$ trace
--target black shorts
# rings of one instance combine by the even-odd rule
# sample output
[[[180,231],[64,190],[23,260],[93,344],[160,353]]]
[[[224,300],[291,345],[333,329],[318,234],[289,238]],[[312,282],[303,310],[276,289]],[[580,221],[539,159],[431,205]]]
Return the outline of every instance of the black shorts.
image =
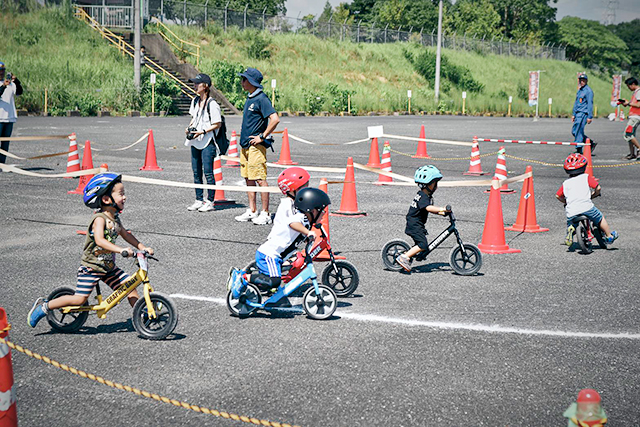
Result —
[[[428,250],[427,230],[422,227],[407,227],[404,232],[413,239],[415,245],[416,245],[422,250]]]

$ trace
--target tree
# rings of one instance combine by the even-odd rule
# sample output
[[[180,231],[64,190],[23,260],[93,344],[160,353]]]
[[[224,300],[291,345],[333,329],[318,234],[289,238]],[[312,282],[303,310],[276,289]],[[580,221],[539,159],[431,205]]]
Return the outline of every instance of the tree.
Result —
[[[242,11],[248,5],[248,11],[255,13],[262,13],[266,6],[266,14],[271,15],[286,14],[287,10],[285,4],[286,0],[230,0],[229,4],[229,8],[233,10]],[[214,0],[208,4],[218,8],[224,8],[228,0]],[[195,0],[204,4],[205,0]]]
[[[407,8],[407,0],[389,0],[383,3],[382,3],[378,10],[378,18],[376,21],[379,23],[378,27],[384,27],[388,25],[392,28],[397,28],[401,26],[407,26],[408,19]]]
[[[346,3],[341,3],[335,8],[334,17],[334,21],[342,25],[346,21],[346,25],[353,25],[354,17],[350,13],[349,5]]]
[[[567,45],[567,58],[574,61],[579,62],[588,67],[595,65],[612,70],[620,69],[620,63],[630,63],[631,58],[628,52],[628,48],[624,41],[610,31],[603,25],[595,21],[585,20],[575,17],[567,16],[558,22],[559,26],[560,42]]]
[[[519,40],[525,40],[530,43],[551,42],[557,40],[557,27],[555,23],[556,9],[548,3],[557,3],[557,0],[490,0],[494,7],[501,17],[500,25],[505,38],[513,38]]]
[[[320,22],[328,22],[331,17],[333,14],[333,9],[329,1],[327,0],[324,7],[323,11],[319,17],[317,21]]]
[[[613,25],[606,27],[625,42],[630,52],[631,63],[629,65],[629,71],[633,74],[637,76],[640,74],[640,19],[636,19],[629,22],[624,22],[617,25]]]
[[[355,20],[359,21],[361,20],[365,22],[373,22],[375,18],[375,13],[374,8],[377,2],[376,0],[354,0],[349,6],[350,14],[353,15]]]
[[[475,34],[489,38],[495,37],[499,38],[502,32],[501,23],[501,17],[495,9],[490,0],[460,0],[451,8],[450,13],[446,14],[445,24],[448,31],[455,32],[460,35],[467,33],[471,36]]]

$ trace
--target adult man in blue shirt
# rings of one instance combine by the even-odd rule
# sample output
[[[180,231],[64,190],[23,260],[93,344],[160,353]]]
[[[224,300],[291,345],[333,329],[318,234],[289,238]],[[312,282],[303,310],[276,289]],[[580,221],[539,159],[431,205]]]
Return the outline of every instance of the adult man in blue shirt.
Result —
[[[267,186],[266,148],[272,145],[273,139],[269,137],[279,123],[279,118],[268,97],[262,90],[262,84],[263,76],[260,71],[254,68],[247,68],[243,73],[239,73],[242,79],[241,86],[248,94],[244,107],[240,141],[241,150],[240,154],[241,176],[245,178],[247,186]],[[262,210],[258,215],[255,192],[248,192],[249,207],[244,214],[235,217],[236,221],[245,222],[251,220],[254,224],[261,225],[271,224],[272,220],[269,211],[269,193],[261,192]]]
[[[593,113],[593,91],[588,85],[588,78],[586,74],[580,74],[578,78],[579,86],[580,86],[577,92],[572,114],[572,120],[573,124],[572,129],[572,134],[574,137],[574,142],[582,143],[586,141],[586,137],[584,133],[585,125],[592,123]],[[577,152],[582,154],[582,146],[577,146]],[[591,147],[593,152],[595,147]]]

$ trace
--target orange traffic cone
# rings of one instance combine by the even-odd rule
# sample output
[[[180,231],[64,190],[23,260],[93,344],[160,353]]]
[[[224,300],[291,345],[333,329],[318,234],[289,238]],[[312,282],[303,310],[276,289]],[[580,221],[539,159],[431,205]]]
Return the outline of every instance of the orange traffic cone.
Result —
[[[500,147],[494,175],[494,178],[501,180],[507,179],[507,171],[506,164],[505,151],[504,147]],[[504,183],[500,189],[500,193],[506,194],[515,193],[515,190],[508,188],[508,183]],[[485,193],[488,193],[492,190],[485,190]]]
[[[369,157],[368,162],[365,166],[379,168],[381,167],[379,151],[378,144],[378,139],[374,137],[371,139],[371,143]]]
[[[80,170],[80,162],[75,132],[68,136],[70,141],[67,168],[66,172],[68,173],[72,172],[76,172]],[[71,178],[70,176],[66,178]]]
[[[154,141],[153,132],[150,128],[149,132],[145,158],[145,162],[144,166],[139,169],[142,170],[162,171],[163,169],[158,166],[157,162],[155,146]]]
[[[588,162],[585,172],[590,176],[594,177],[593,172],[593,168],[591,150],[591,141],[588,137],[585,143],[583,151],[585,156]]]
[[[524,181],[521,193],[516,222],[511,227],[507,227],[506,230],[522,232],[528,232],[532,233],[548,231],[550,229],[540,227],[537,223],[534,192],[533,177],[529,177]],[[526,166],[526,173],[532,172],[532,166]]]
[[[501,199],[500,191],[492,184],[486,215],[481,243],[478,244],[478,248],[484,253],[492,254],[513,253],[517,253],[522,252],[518,249],[512,249],[506,244]],[[498,178],[494,177],[493,182],[497,185]]]
[[[90,141],[88,139],[85,143],[84,153],[83,151],[82,167],[81,170],[88,170],[93,169],[93,165],[92,158]],[[75,190],[67,192],[69,194],[83,194],[83,190],[86,185],[94,175],[81,175],[79,181],[78,186]]]
[[[479,147],[478,143],[477,136],[473,136],[473,142],[471,151],[471,155],[469,168],[467,172],[463,173],[463,175],[467,175],[480,176],[486,174],[482,170],[481,165],[481,161]]]
[[[18,427],[16,395],[14,388],[14,380],[11,356],[11,351],[8,345],[4,342],[0,342],[0,396],[2,396],[2,400],[0,400],[0,425],[4,427]],[[8,331],[9,325],[7,319],[6,311],[0,307],[0,337],[4,340],[8,340]]]
[[[383,148],[381,167],[383,171],[391,173],[392,172],[390,152],[390,145],[388,141],[385,141]],[[379,174],[378,181],[373,184],[379,185],[383,185],[390,182],[393,182],[393,178],[387,175]]]
[[[320,222],[324,231],[328,241],[330,242],[329,219],[329,215],[325,213],[322,218]],[[323,250],[323,251],[315,257],[321,261],[326,261],[330,260],[330,256],[327,250]],[[323,191],[328,194],[328,182],[326,178],[321,178],[319,189]],[[343,256],[339,256],[334,254],[334,259],[347,259]]]
[[[235,129],[231,135],[229,146],[228,155],[230,157],[239,158],[237,143],[237,135]],[[224,167],[232,167],[236,168],[241,166],[238,160],[227,160]]]
[[[425,130],[424,125],[422,125],[421,128],[420,135],[420,139],[416,153],[412,158],[429,158],[431,157],[427,154]]]
[[[366,213],[358,210],[358,206],[356,190],[355,177],[353,162],[353,157],[348,158],[343,188],[340,209],[337,211],[330,214],[334,216],[342,216],[359,217],[366,216]]]
[[[279,159],[276,163],[280,165],[295,165],[299,163],[293,162],[291,159],[289,143],[288,129],[286,127],[283,132],[283,138],[282,147]]]
[[[221,162],[221,158],[217,155],[214,160],[214,176],[216,185],[223,185],[223,179]],[[222,205],[235,204],[235,201],[226,199],[225,196],[224,190],[220,189],[216,189],[214,199],[214,206]]]

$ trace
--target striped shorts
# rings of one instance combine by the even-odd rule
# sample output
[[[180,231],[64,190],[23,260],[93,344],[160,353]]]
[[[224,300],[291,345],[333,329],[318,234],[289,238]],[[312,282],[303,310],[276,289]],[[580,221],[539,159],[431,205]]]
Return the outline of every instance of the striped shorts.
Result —
[[[111,289],[115,289],[128,279],[127,274],[120,268],[116,267],[106,273],[97,272],[86,266],[79,266],[77,274],[77,281],[75,295],[89,296],[94,288],[98,283],[99,279],[108,285]]]

